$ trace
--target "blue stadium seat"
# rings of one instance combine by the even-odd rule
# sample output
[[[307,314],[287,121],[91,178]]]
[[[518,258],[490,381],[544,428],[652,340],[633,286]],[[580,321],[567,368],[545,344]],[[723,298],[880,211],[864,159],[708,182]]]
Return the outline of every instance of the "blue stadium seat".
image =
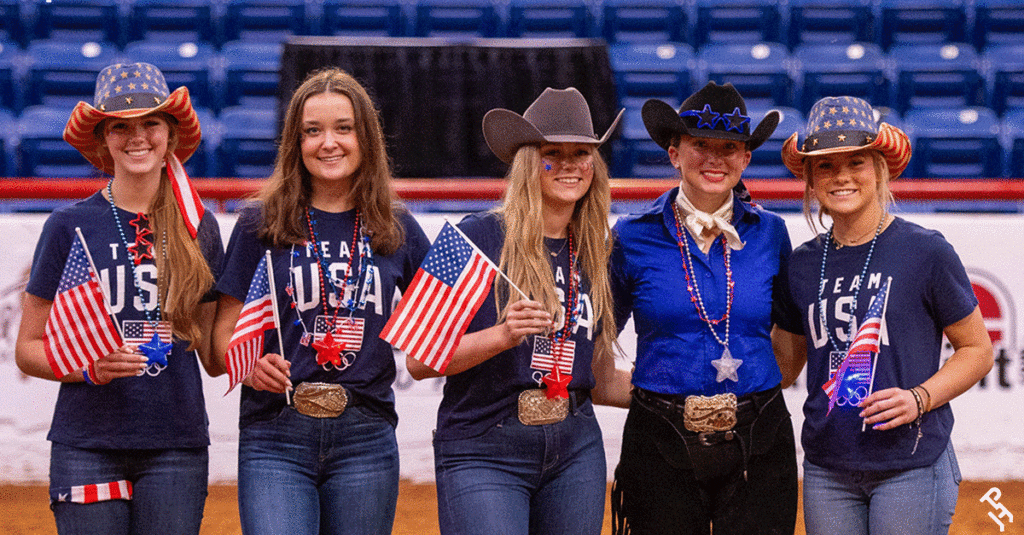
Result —
[[[983,50],[990,45],[1005,44],[1019,44],[1024,33],[1024,3],[1019,0],[975,0],[974,43],[978,50]]]
[[[305,0],[227,0],[226,11],[223,18],[223,41],[228,41],[242,39],[260,41],[271,41],[280,42],[292,35],[309,35],[309,25],[306,18],[307,12]]]
[[[795,132],[799,132],[802,138],[806,122],[805,117],[800,111],[794,108],[780,107],[776,107],[769,109],[748,109],[748,114],[751,118],[750,127],[755,128],[763,119],[767,113],[773,109],[780,112],[780,121],[778,126],[770,136],[758,149],[753,151],[750,163],[743,174],[744,178],[793,178],[791,174],[783,163],[781,157],[781,149],[785,140]]]
[[[220,34],[216,6],[217,0],[132,0],[130,7],[128,41],[149,40],[166,40],[172,42],[206,42],[218,47],[220,43]]]
[[[783,44],[766,42],[753,44],[736,43],[707,45],[698,51],[698,67],[707,80],[712,80],[720,84],[731,82],[744,98],[749,107],[795,107],[795,83],[788,69],[790,58],[788,51]]]
[[[655,143],[650,137],[642,120],[640,108],[632,107],[625,110],[621,132],[621,136],[613,141],[614,176],[626,178],[662,178],[677,177],[678,173],[671,164],[667,152]]]
[[[699,49],[707,44],[736,42],[749,43],[766,41],[773,42],[782,42],[781,21],[781,13],[777,3],[757,0],[703,0],[697,3],[697,16],[694,31],[694,46]]]
[[[508,36],[513,37],[556,38],[584,38],[596,35],[593,17],[587,5],[579,0],[511,0],[509,9]]]
[[[890,93],[891,85],[886,75],[886,57],[876,43],[851,43],[849,44],[801,44],[792,52],[803,78],[800,101],[802,110],[810,110],[814,102],[825,96],[835,96],[846,95],[863,98],[874,106],[888,106],[890,102]]]
[[[13,114],[10,110],[4,108],[0,108],[0,177],[7,177],[17,174],[17,169],[13,152],[10,149],[17,146],[17,134],[16,121]]]
[[[387,37],[398,37],[406,34],[406,22],[401,0],[327,0],[323,5],[323,28],[321,33],[325,35],[356,36]]]
[[[1003,150],[1000,141],[1000,121],[992,109],[981,107],[945,107],[941,108],[921,108],[910,110],[904,117],[905,130],[910,138],[914,150],[907,176],[919,178],[986,178],[1002,176]]]
[[[604,0],[603,5],[603,36],[609,43],[628,42],[660,43],[669,42],[688,42],[690,34],[687,15],[684,5],[676,0]]]
[[[35,0],[36,17],[35,38],[74,41],[78,42],[89,41],[102,41],[114,43],[119,47],[125,46],[127,22],[123,20],[117,0]]]
[[[960,43],[967,42],[968,36],[966,29],[967,25],[966,0],[881,0],[881,24],[880,43],[884,50],[889,50],[894,44],[941,43]]]
[[[1005,136],[1004,147],[1008,154],[1008,169],[1007,176],[1013,178],[1024,178],[1024,109],[1016,109],[1008,111],[1003,120],[1003,129]]]
[[[210,43],[196,43],[192,42],[176,43],[162,40],[130,42],[125,48],[124,55],[127,62],[144,62],[157,66],[163,73],[170,91],[185,85],[188,89],[194,106],[217,109],[220,105],[219,100],[219,91],[215,90],[211,72],[215,67],[215,51]]]
[[[19,110],[21,106],[19,92],[21,84],[15,81],[19,70],[18,66],[20,54],[20,49],[14,41],[0,40],[0,108],[4,108],[14,110]]]
[[[232,41],[224,44],[222,51],[225,73],[225,81],[223,94],[224,106],[243,105],[260,109],[276,110],[278,102],[278,86],[280,82],[280,67],[283,45],[279,43],[257,43],[245,41]]]
[[[12,41],[18,43],[20,47],[25,44],[27,36],[25,30],[25,23],[22,18],[21,11],[21,2],[18,0],[0,0],[0,41]]]
[[[25,53],[31,61],[23,95],[25,105],[44,104],[65,106],[68,112],[79,101],[93,102],[96,78],[103,68],[116,62],[120,56],[114,43],[78,42],[47,40],[35,40],[30,43]]]
[[[958,106],[984,106],[986,102],[986,89],[979,58],[971,45],[948,43],[941,44],[897,45],[892,48],[889,55],[896,67],[897,79],[895,107],[902,113],[913,107]]]
[[[19,163],[19,175],[25,177],[86,177],[99,176],[100,172],[94,167],[73,147],[63,140],[63,131],[71,113],[71,107],[61,106],[57,107],[40,105],[24,108],[18,120],[18,135],[20,139],[16,152]]]
[[[990,106],[1002,117],[1009,109],[1018,108],[1024,108],[1024,44],[1007,45],[993,45],[986,49],[983,56],[990,69],[988,74],[991,99]]]
[[[216,151],[220,138],[220,130],[219,121],[214,115],[212,110],[202,107],[194,107],[201,126],[202,138],[200,145],[195,152],[183,165],[188,175],[193,178],[202,177],[208,177],[216,175]]]
[[[836,45],[857,42],[877,42],[877,24],[872,0],[790,0],[789,42],[791,48],[807,43]]]
[[[420,0],[416,6],[416,23],[415,35],[423,37],[444,37],[457,36],[480,37],[500,37],[503,33],[500,13],[497,8],[497,3],[491,0]]]
[[[695,66],[695,56],[691,47],[683,43],[658,44],[638,43],[620,43],[609,46],[609,57],[616,84],[616,91],[622,106],[639,108],[648,98],[657,98],[670,103],[681,103],[692,91],[691,71]]]
[[[220,142],[217,150],[220,176],[246,178],[266,178],[272,173],[277,152],[277,113],[271,110],[255,110],[240,106],[223,109],[220,118]]]

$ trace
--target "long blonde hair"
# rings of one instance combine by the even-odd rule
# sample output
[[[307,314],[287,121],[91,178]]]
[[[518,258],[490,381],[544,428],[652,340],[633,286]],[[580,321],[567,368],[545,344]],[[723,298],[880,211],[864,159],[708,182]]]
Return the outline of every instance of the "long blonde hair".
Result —
[[[154,250],[154,262],[157,268],[157,292],[162,318],[170,323],[174,335],[190,342],[188,350],[194,349],[202,336],[196,312],[202,298],[214,285],[215,280],[198,241],[192,237],[186,227],[165,166],[161,171],[158,189],[147,209]],[[156,112],[165,121],[169,127],[167,154],[173,154],[178,138],[178,125],[176,119],[164,112]],[[102,149],[107,150],[104,139],[104,132],[109,119],[99,122],[93,132],[100,140]],[[166,242],[166,255],[163,249]]]
[[[558,317],[562,306],[555,290],[555,283],[543,238],[543,203],[540,179],[540,152],[537,146],[525,145],[518,149],[507,175],[508,182],[503,203],[496,211],[502,218],[506,238],[501,252],[500,267],[513,282],[533,299],[543,304],[553,317]],[[577,244],[579,268],[590,282],[590,291],[595,317],[602,325],[600,336],[595,342],[595,353],[606,350],[609,355],[617,335],[614,316],[608,270],[613,241],[608,221],[610,205],[610,180],[607,165],[593,146],[594,178],[588,191],[576,204],[568,229]],[[506,317],[509,305],[517,299],[508,283],[499,277],[495,282],[499,322]]]
[[[828,209],[820,205],[813,190],[813,168],[814,156],[804,157],[803,166],[803,175],[805,179],[805,186],[803,200],[803,213],[806,220],[813,233],[817,235],[825,228],[824,217],[830,215]],[[871,156],[878,186],[878,200],[882,210],[883,220],[889,213],[891,208],[896,202],[889,186],[891,174],[884,157],[879,151],[866,149],[865,153]],[[817,217],[813,216],[817,211]]]
[[[302,116],[305,103],[311,96],[332,92],[348,97],[352,103],[356,135],[362,155],[362,161],[352,181],[352,193],[355,207],[361,210],[364,223],[371,234],[371,246],[375,252],[386,255],[394,253],[404,241],[404,229],[398,216],[401,207],[393,190],[391,169],[385,146],[383,131],[378,113],[370,97],[362,85],[349,74],[339,68],[328,68],[311,74],[292,95],[285,117],[274,171],[257,197],[263,204],[263,221],[258,236],[277,247],[303,243],[307,239],[304,215],[312,196],[312,177],[303,162],[301,150]]]

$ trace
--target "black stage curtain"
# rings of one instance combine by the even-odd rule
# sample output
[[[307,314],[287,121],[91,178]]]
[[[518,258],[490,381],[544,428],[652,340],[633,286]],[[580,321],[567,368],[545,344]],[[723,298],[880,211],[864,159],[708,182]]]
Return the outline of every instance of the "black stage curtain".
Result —
[[[480,39],[457,42],[438,38],[368,39],[336,37],[293,37],[285,45],[282,60],[279,108],[283,117],[292,93],[311,72],[332,65],[347,70],[364,85],[379,108],[395,174],[399,177],[503,177],[508,167],[492,154],[484,141],[481,124],[484,113],[499,106],[522,114],[545,87],[576,87],[589,102],[597,136],[603,134],[619,111],[605,41],[585,39]]]

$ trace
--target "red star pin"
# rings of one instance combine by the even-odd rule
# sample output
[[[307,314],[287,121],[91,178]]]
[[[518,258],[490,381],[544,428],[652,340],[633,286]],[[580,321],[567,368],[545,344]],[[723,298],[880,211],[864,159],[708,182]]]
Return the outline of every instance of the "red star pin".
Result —
[[[568,399],[568,386],[572,379],[572,375],[562,375],[560,371],[560,367],[556,364],[550,373],[543,378],[543,382],[547,385],[546,392],[547,399],[552,399],[559,398]]]
[[[337,366],[341,366],[341,359],[340,354],[345,348],[345,343],[334,339],[333,333],[329,332],[324,338],[311,344],[317,352],[317,365],[323,365],[330,362]]]

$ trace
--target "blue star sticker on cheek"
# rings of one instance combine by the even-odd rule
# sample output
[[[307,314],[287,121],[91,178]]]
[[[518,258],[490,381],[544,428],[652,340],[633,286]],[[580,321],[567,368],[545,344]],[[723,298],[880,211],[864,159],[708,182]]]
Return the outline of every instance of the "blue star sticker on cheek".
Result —
[[[158,334],[154,333],[153,338],[145,344],[139,346],[139,348],[148,359],[147,365],[158,364],[162,366],[167,366],[167,355],[171,352],[172,344],[162,342]]]

